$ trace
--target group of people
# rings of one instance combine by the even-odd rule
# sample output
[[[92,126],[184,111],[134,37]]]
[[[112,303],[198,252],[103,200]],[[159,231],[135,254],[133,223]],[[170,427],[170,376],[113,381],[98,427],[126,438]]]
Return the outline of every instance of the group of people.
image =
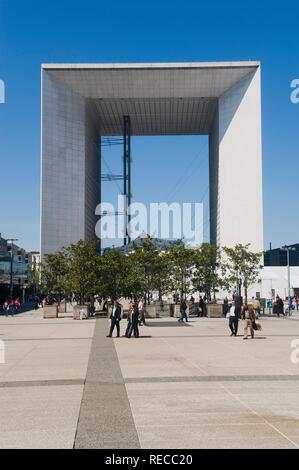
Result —
[[[248,329],[250,330],[251,338],[254,339],[254,331],[261,328],[257,321],[259,317],[260,309],[260,303],[258,299],[254,299],[251,305],[246,302],[243,306],[237,306],[234,300],[230,303],[226,316],[229,320],[229,328],[231,332],[231,336],[237,336],[239,319],[243,319],[244,333],[243,339],[248,340]]]
[[[192,313],[198,317],[202,317],[207,316],[207,300],[206,296],[204,297],[200,296],[197,308],[196,305],[195,300],[193,296],[191,296],[189,302],[188,300],[189,308],[189,314],[193,314]],[[178,320],[178,322],[183,322],[184,320],[188,322],[187,310],[188,308],[187,301],[183,298],[182,297],[180,304],[180,316]]]
[[[278,317],[281,315],[285,316],[285,314],[295,310],[299,311],[299,297],[297,296],[291,296],[289,299],[288,304],[288,308],[289,309],[285,310],[283,300],[277,294],[275,301],[272,306],[273,308],[273,313],[277,315]]]
[[[127,325],[124,337],[130,338],[132,335],[136,338],[140,337],[139,336],[139,325],[146,325],[145,316],[145,311],[144,298],[136,299],[130,301],[128,306],[127,321]],[[111,312],[110,319],[110,328],[109,333],[106,337],[112,337],[114,329],[116,328],[117,337],[120,337],[120,322],[122,318],[122,311],[121,304],[116,300],[114,300]]]
[[[294,310],[299,310],[299,296],[291,296],[289,300],[289,306],[288,304],[289,311]]]
[[[239,304],[237,305],[234,299],[230,304],[226,298],[225,301],[225,315],[229,320],[229,328],[231,332],[231,336],[237,336],[239,320],[242,319],[244,326],[244,339],[248,339],[248,330],[249,330],[252,338],[254,338],[254,331],[261,328],[260,324],[257,321],[261,311],[261,305],[259,300],[253,298],[251,304],[246,303],[243,305]],[[180,303],[180,316],[177,322],[188,322],[187,310],[188,308],[187,301],[183,298]],[[200,310],[197,316],[204,316],[204,311],[205,299],[200,298],[199,306]],[[190,308],[194,302],[194,299],[192,295],[188,303]]]
[[[20,300],[18,298],[16,299],[6,300],[3,302],[2,309],[6,316],[11,315],[13,316],[14,315],[18,313],[21,306]]]

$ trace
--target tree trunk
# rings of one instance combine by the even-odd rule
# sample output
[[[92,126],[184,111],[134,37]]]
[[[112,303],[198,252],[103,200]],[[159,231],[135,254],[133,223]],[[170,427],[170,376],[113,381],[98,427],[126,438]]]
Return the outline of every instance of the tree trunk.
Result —
[[[248,297],[247,299],[248,295],[248,290],[247,286],[244,286],[244,294],[245,302],[247,305],[248,299]]]

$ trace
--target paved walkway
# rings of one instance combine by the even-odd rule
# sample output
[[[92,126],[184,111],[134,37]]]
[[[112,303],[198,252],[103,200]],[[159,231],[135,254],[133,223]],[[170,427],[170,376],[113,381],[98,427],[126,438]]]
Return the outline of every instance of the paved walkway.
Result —
[[[149,326],[140,328],[142,338],[106,339],[108,324],[106,319],[80,321],[64,318],[44,320],[39,311],[26,313],[10,318],[0,316],[0,340],[4,341],[6,362],[0,365],[0,448],[7,448],[220,448],[299,448],[299,365],[291,362],[291,341],[299,337],[299,317],[263,319],[263,332],[258,332],[255,340],[242,341],[242,337],[229,337],[227,319],[192,319],[188,325],[180,325],[173,319],[149,320]],[[122,321],[122,333],[127,325]]]

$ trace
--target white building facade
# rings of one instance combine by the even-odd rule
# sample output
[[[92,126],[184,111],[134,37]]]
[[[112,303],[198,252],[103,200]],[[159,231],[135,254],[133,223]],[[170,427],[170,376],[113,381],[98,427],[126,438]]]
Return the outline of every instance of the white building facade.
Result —
[[[136,64],[47,64],[42,66],[42,137],[41,160],[41,254],[52,253],[65,246],[80,240],[95,240],[95,227],[97,220],[95,209],[101,200],[101,138],[105,136],[123,135],[123,116],[130,116],[132,135],[209,135],[210,201],[210,224],[211,242],[223,246],[233,246],[237,243],[250,243],[253,251],[263,251],[263,221],[260,70],[260,62],[220,62],[216,63],[158,63]]]
[[[278,295],[283,299],[286,299],[288,296],[288,270],[287,266],[265,266],[261,271],[260,278],[261,282],[257,283],[249,288],[248,293],[248,297],[249,299],[254,296],[258,293],[261,298],[269,299],[274,298]],[[299,288],[299,266],[290,266],[290,295],[292,296],[298,294]]]

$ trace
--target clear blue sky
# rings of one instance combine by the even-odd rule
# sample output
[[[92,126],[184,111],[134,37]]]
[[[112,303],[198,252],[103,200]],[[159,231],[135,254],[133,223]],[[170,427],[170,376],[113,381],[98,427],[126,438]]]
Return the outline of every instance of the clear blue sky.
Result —
[[[298,195],[299,155],[299,106],[290,103],[290,81],[299,77],[299,5],[268,1],[233,2],[213,1],[115,1],[87,0],[83,2],[66,0],[52,1],[30,0],[26,1],[0,0],[0,77],[6,84],[6,104],[0,104],[0,231],[5,237],[14,236],[20,239],[20,244],[28,249],[39,249],[39,165],[40,143],[40,64],[50,62],[109,62],[262,60],[263,150],[264,206],[265,247],[271,240],[274,246],[299,241]],[[176,200],[194,201],[201,197],[208,183],[206,162],[192,163],[202,147],[203,137],[190,138],[134,139],[133,146],[134,169],[133,176],[139,173],[142,164],[147,165],[147,179],[141,183],[135,179],[135,198],[148,200],[152,189],[160,186],[159,197],[167,199],[176,181],[176,175],[185,174],[185,181]],[[145,157],[154,155],[155,165],[151,165]],[[164,182],[169,170],[169,183]],[[190,165],[194,165],[194,170],[190,171]]]

